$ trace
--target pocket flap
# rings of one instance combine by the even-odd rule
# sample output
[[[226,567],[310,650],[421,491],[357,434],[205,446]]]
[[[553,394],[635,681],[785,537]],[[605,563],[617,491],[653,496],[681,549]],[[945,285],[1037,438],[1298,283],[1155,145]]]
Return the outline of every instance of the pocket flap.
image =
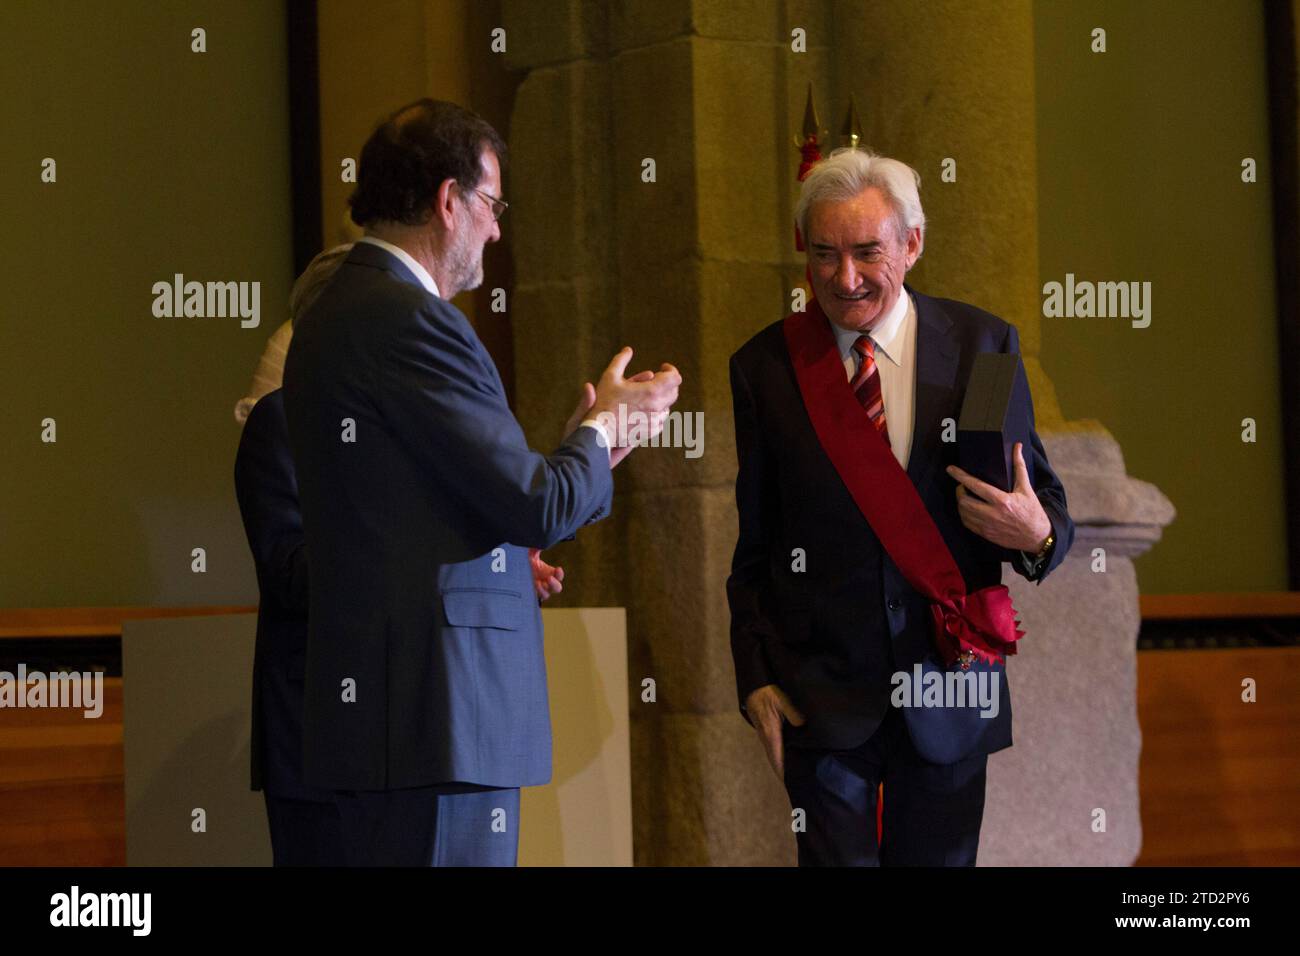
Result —
[[[480,627],[516,630],[521,626],[523,606],[519,592],[501,589],[455,589],[442,592],[444,614],[448,625],[458,627]]]

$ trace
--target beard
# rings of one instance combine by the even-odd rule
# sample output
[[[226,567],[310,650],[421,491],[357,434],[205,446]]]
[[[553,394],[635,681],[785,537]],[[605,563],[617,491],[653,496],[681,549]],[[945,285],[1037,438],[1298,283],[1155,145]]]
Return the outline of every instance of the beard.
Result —
[[[475,243],[472,233],[471,222],[463,221],[457,231],[458,238],[447,254],[447,269],[451,278],[452,289],[447,291],[446,298],[450,299],[461,292],[478,288],[482,284],[484,277],[482,253],[484,245]]]

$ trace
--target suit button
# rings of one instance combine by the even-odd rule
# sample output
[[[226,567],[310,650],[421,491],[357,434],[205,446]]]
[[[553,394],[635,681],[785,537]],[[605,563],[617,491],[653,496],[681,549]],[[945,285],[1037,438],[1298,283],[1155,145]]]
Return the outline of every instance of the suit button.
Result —
[[[898,611],[902,605],[901,601],[897,598],[892,598],[888,600],[887,607],[892,611]]]

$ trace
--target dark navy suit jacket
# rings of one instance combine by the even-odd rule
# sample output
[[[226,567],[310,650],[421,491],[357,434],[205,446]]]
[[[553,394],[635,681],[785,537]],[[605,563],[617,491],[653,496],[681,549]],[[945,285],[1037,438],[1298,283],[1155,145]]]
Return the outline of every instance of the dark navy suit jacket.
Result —
[[[731,638],[741,710],[751,690],[776,683],[808,719],[803,727],[786,726],[785,741],[792,746],[848,750],[869,739],[889,711],[894,672],[945,671],[934,652],[928,601],[907,584],[864,518],[817,439],[804,406],[785,343],[780,321],[762,330],[731,357],[731,375],[739,467],[736,488],[740,527],[727,589],[732,618]],[[943,470],[957,461],[957,443],[941,441],[943,418],[958,419],[974,355],[980,352],[1019,352],[1016,328],[970,305],[921,295],[908,287],[917,309],[914,435],[907,470],[971,590],[1000,583],[1002,561],[1014,557],[964,529],[956,509],[955,482]],[[999,712],[995,718],[980,717],[980,707],[905,709],[905,720],[914,745],[924,760],[948,764],[976,753],[990,753],[1011,745],[1011,705],[1004,665],[975,664],[970,671],[999,671]],[[1052,523],[1057,543],[1036,577],[1039,581],[1062,561],[1074,538],[1063,487],[1053,472],[1033,426],[1032,404],[1028,412],[1032,436],[1024,456],[1040,501]],[[804,549],[806,570],[793,571],[792,551]],[[1018,559],[1011,566],[1027,577]]]
[[[284,374],[285,408],[298,479],[305,534],[312,560],[304,722],[304,766],[307,783],[338,790],[386,790],[456,782],[498,787],[539,785],[551,779],[551,741],[541,619],[527,556],[528,547],[548,548],[609,511],[613,491],[608,454],[592,428],[578,428],[550,457],[532,451],[510,409],[495,365],[464,316],[449,303],[429,293],[399,259],[375,245],[359,242],[312,306],[297,319]]]
[[[249,545],[254,559],[260,593],[253,677],[251,757],[252,788],[279,797],[302,800],[325,800],[330,794],[304,784],[301,766],[301,742],[308,603],[308,564],[281,390],[276,389],[256,402],[244,426],[235,463],[236,492]]]

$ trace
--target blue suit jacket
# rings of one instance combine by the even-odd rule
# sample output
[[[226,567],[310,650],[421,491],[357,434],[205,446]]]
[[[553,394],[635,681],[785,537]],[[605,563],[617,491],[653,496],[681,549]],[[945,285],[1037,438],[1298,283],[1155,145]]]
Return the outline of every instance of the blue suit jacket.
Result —
[[[504,787],[543,784],[551,776],[551,742],[541,621],[526,548],[551,546],[608,513],[613,489],[607,453],[591,428],[578,428],[550,457],[531,451],[510,409],[496,367],[464,316],[449,303],[429,293],[400,260],[375,245],[358,243],[314,304],[297,320],[284,374],[285,409],[297,471],[304,528],[312,562],[304,721],[304,770],[309,785],[348,790],[394,789],[455,782]]]
[[[301,746],[304,670],[308,625],[308,562],[281,390],[275,390],[262,397],[254,406],[244,426],[235,463],[236,492],[248,542],[255,562],[260,594],[253,675],[251,754],[252,787],[279,797],[302,800],[328,800],[329,793],[305,785],[301,767]]]
[[[907,584],[854,502],[811,428],[786,347],[780,321],[758,333],[731,358],[731,375],[739,465],[736,487],[740,529],[727,588],[731,612],[731,640],[741,709],[751,691],[770,682],[779,685],[808,719],[804,727],[787,726],[785,740],[791,746],[848,750],[867,740],[889,711],[894,672],[945,671],[934,652],[928,601]],[[964,529],[956,508],[955,483],[943,470],[957,461],[957,444],[941,441],[943,418],[958,419],[975,353],[1020,351],[1015,327],[970,305],[925,296],[907,287],[917,303],[917,338],[914,431],[907,471],[964,576],[969,591],[999,583],[1002,561],[1014,557]],[[995,718],[981,717],[979,707],[905,709],[909,734],[923,759],[947,764],[975,753],[996,751],[1011,745],[1011,705],[1004,665],[975,664],[971,671],[999,671],[999,712]],[[1063,488],[1051,468],[1035,431],[1024,454],[1038,497],[1051,521],[1057,542],[1037,581],[1061,563],[1074,537]],[[792,550],[804,549],[806,570],[792,570]],[[1024,576],[1019,560],[1011,565]]]

